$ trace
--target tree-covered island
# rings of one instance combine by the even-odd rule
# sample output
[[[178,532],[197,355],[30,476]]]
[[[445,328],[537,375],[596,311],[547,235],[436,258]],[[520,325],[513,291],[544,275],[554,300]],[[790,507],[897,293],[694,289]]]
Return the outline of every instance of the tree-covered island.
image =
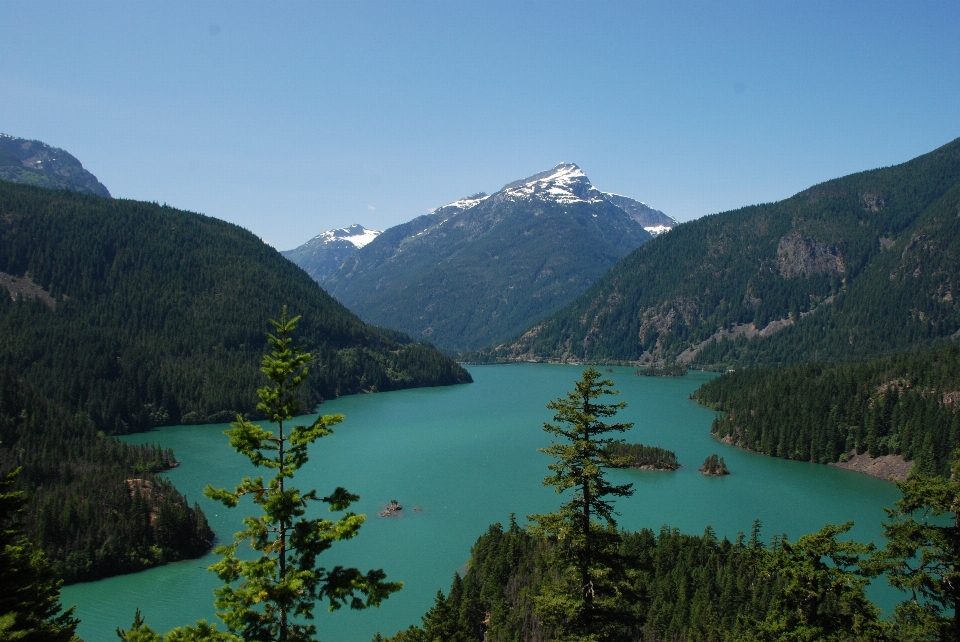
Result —
[[[605,451],[613,461],[619,460],[616,465],[622,467],[653,471],[674,471],[681,467],[674,452],[666,449],[640,444],[630,444],[618,442],[614,442],[605,447]]]

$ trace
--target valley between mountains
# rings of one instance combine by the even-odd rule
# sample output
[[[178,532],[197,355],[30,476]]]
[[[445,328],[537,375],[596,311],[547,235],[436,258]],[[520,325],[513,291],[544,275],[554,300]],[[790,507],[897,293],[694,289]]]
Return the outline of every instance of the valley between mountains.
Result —
[[[698,387],[690,397],[717,413],[711,429],[718,450],[732,445],[776,458],[868,470],[881,460],[897,471],[903,492],[937,492],[951,500],[938,514],[960,515],[960,487],[956,483],[960,437],[960,139],[901,164],[835,178],[777,202],[747,206],[682,223],[633,198],[598,190],[579,166],[568,162],[506,185],[492,194],[476,193],[380,232],[358,224],[325,232],[282,254],[245,229],[212,217],[145,202],[117,199],[71,154],[47,144],[1,135],[0,151],[0,471],[23,509],[17,526],[35,543],[56,586],[128,573],[207,553],[216,536],[200,504],[190,504],[162,473],[178,466],[176,454],[158,445],[128,445],[114,437],[161,427],[261,420],[270,414],[257,395],[264,353],[278,346],[264,334],[281,314],[301,316],[295,338],[310,349],[309,376],[291,398],[307,410],[348,395],[470,384],[473,376],[461,365],[530,362],[604,365],[678,378],[693,368],[724,373]],[[749,636],[776,629],[780,602],[790,597],[791,550],[815,551],[819,572],[829,574],[844,551],[776,539],[765,549],[755,525],[752,544],[645,531],[616,540],[636,554],[618,567],[633,615],[647,639],[699,639],[693,614],[717,611],[709,595],[669,626],[655,625],[651,603],[668,612],[675,580],[663,577],[639,587],[649,559],[694,546],[712,560],[702,569],[689,559],[670,563],[700,577],[710,568],[756,580],[759,593],[717,577],[703,582],[729,598],[736,621],[716,615],[704,627],[715,640],[733,627]],[[399,633],[391,640],[472,639],[498,630],[504,639],[549,639],[554,632],[529,596],[556,589],[544,584],[560,541],[548,527],[522,532],[513,520],[483,535],[467,572],[424,618],[424,627]],[[822,603],[820,612],[868,623],[858,639],[896,639],[901,632],[960,631],[960,592],[926,599],[920,612],[903,605],[895,623],[883,624],[863,592],[869,573],[898,575],[890,559],[870,567],[867,549],[856,548],[857,566]],[[829,548],[847,530],[839,526],[810,536]],[[580,383],[588,385],[606,375],[591,368]],[[619,467],[597,450],[598,469]],[[959,579],[960,553],[945,563]],[[920,509],[902,505],[897,520]],[[550,405],[563,418],[563,397]]]

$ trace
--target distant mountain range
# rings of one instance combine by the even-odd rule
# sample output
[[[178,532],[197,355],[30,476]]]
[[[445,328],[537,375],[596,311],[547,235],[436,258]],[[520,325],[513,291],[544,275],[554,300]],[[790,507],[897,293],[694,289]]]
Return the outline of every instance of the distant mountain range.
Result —
[[[39,141],[28,140],[0,133],[0,179],[20,183],[55,189],[66,189],[78,192],[106,197],[110,197],[109,191],[93,174],[84,169],[80,161],[64,150],[50,146]]]
[[[576,164],[560,164],[552,169],[509,184],[493,195],[480,193],[459,200],[382,233],[347,257],[338,269],[319,281],[330,293],[369,323],[400,329],[449,351],[474,349],[503,340],[563,306],[585,290],[621,257],[677,223],[674,219],[630,198],[599,192]],[[322,238],[327,245],[337,236],[322,236],[285,254],[306,269],[319,273],[310,259],[310,245]]]
[[[569,305],[484,355],[494,360],[619,360],[645,363],[676,360],[704,364],[774,364],[871,358],[960,339],[960,139],[901,165],[859,173],[816,185],[786,200],[708,216],[681,225],[630,254]]]
[[[347,258],[381,234],[379,230],[369,230],[358,224],[354,224],[349,227],[323,232],[304,244],[294,249],[280,253],[302,268],[316,281],[322,283],[324,279],[335,271]]]

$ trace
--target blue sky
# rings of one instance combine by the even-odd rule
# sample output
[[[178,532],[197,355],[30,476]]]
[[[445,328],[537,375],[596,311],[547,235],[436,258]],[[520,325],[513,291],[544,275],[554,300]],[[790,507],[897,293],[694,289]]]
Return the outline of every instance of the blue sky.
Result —
[[[745,205],[782,199],[813,184],[853,172],[902,162],[960,137],[960,2],[922,2],[444,2],[257,3],[253,2],[36,2],[0,1],[0,132],[46,142],[75,154],[117,197],[154,201],[236,222],[282,249],[293,248],[321,231],[354,223],[384,229],[476,191],[490,191],[564,161],[579,164],[599,189],[630,195],[682,221]]]

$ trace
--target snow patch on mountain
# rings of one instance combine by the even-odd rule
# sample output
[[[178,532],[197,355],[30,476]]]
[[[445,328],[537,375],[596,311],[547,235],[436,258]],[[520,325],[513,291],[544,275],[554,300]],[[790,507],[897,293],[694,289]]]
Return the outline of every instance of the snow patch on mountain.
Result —
[[[337,229],[324,232],[316,236],[314,240],[326,243],[338,241],[346,241],[352,244],[358,249],[363,247],[368,244],[383,232],[376,230],[369,230],[358,224],[354,224],[346,228]]]
[[[652,226],[643,228],[653,236],[657,236],[663,233],[668,232],[673,228],[665,225],[659,225],[657,226]]]
[[[431,213],[434,213],[445,208],[457,208],[461,210],[467,210],[477,205],[488,198],[490,197],[485,193],[481,192],[471,196],[452,202],[437,208]]]
[[[577,165],[570,163],[561,163],[552,169],[504,186],[498,194],[508,198],[539,198],[543,200],[549,200],[563,204],[580,203],[597,203],[606,200],[602,193],[592,186],[588,178]]]

